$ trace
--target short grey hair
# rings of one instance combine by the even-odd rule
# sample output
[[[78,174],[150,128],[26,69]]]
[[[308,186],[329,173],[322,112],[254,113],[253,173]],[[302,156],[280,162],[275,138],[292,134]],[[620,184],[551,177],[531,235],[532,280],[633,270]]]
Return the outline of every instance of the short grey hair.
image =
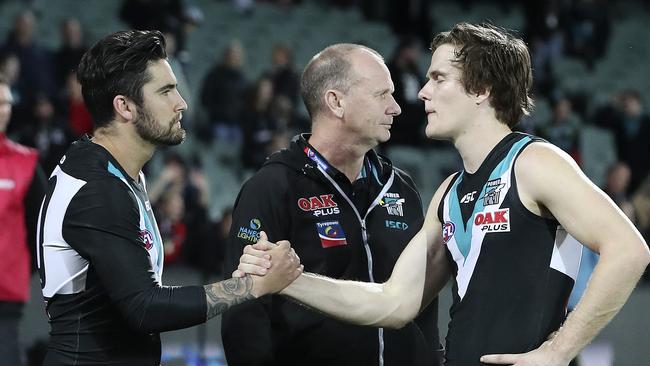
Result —
[[[301,96],[309,114],[312,119],[317,115],[324,110],[323,95],[326,90],[333,89],[347,93],[356,80],[352,70],[352,64],[349,56],[352,51],[361,50],[367,51],[383,62],[383,57],[373,49],[357,44],[342,43],[329,46],[314,56],[306,66],[302,74],[300,84],[301,92]]]

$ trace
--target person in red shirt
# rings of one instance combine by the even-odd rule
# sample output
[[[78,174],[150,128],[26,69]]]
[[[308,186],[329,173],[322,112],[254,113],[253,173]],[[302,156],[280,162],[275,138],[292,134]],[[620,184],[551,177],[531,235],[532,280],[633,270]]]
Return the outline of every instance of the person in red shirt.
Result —
[[[5,364],[22,365],[20,347],[18,341],[18,331],[24,305],[28,299],[30,275],[30,254],[28,242],[35,236],[26,224],[26,211],[31,222],[36,220],[32,213],[38,209],[28,202],[36,202],[41,198],[38,193],[44,191],[44,187],[38,182],[44,182],[42,174],[34,174],[38,169],[38,154],[36,150],[16,143],[7,138],[5,134],[11,115],[13,101],[8,80],[0,74],[0,221],[2,225],[0,232],[0,340],[0,358]]]

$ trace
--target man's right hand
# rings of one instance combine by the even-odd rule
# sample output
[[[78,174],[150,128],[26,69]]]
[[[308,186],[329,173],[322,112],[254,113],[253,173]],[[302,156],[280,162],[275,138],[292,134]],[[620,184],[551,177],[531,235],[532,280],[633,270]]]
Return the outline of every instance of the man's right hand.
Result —
[[[252,292],[255,297],[259,297],[267,294],[278,293],[296,279],[302,272],[304,267],[300,264],[300,260],[288,241],[280,241],[276,244],[269,242],[266,234],[262,231],[260,234],[260,238],[256,244],[245,248],[244,253],[240,259],[240,264],[237,270],[233,273],[233,277],[242,277],[248,274],[252,274],[253,284]]]

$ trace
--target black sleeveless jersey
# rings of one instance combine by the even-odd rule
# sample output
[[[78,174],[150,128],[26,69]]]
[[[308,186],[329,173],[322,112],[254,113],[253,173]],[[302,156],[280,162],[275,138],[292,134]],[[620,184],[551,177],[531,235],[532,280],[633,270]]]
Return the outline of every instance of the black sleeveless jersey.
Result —
[[[438,208],[438,214],[442,227],[443,239],[454,270],[453,304],[450,310],[451,319],[447,336],[446,365],[481,365],[479,360],[482,355],[498,353],[522,353],[537,348],[561,325],[566,315],[566,306],[579,266],[581,245],[562,228],[557,221],[537,216],[524,207],[518,194],[514,165],[521,151],[532,142],[541,140],[525,134],[511,133],[497,144],[474,174],[461,171],[454,176]]]

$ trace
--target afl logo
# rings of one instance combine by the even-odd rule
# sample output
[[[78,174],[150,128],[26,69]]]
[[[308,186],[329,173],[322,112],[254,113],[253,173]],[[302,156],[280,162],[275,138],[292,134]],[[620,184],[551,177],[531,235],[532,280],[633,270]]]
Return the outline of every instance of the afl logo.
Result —
[[[251,229],[255,230],[259,230],[261,227],[261,222],[259,219],[255,218],[251,220],[249,224]]]
[[[445,244],[452,238],[455,232],[455,226],[453,222],[447,221],[443,226],[442,230],[443,240]]]
[[[153,236],[149,230],[143,230],[139,232],[140,240],[141,240],[146,250],[150,250],[153,246]]]

